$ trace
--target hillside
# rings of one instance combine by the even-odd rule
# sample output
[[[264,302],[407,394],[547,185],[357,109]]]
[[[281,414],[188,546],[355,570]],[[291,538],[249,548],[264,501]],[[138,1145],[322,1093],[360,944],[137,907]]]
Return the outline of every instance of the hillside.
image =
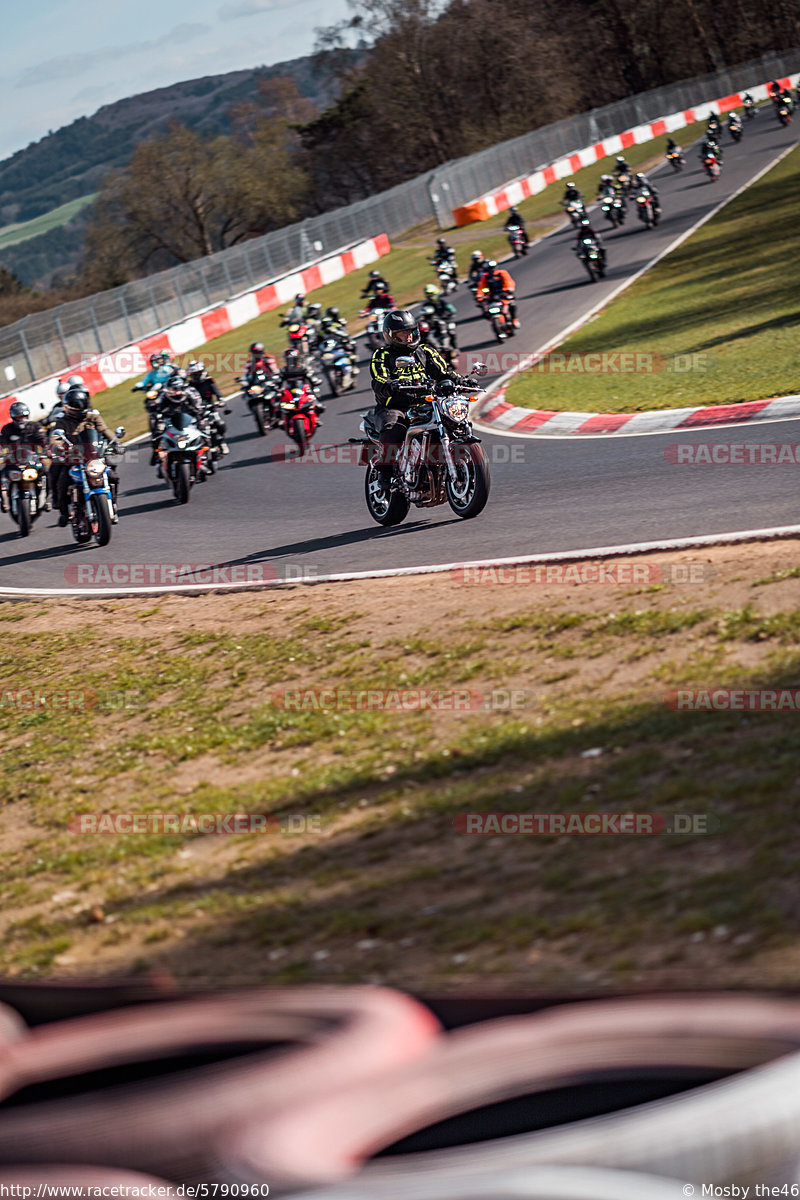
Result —
[[[165,129],[173,120],[210,134],[230,131],[229,110],[235,105],[257,98],[259,81],[279,76],[291,76],[303,96],[323,106],[333,98],[333,89],[328,79],[314,72],[311,56],[276,64],[186,81],[141,94],[101,107],[93,116],[80,118],[0,162],[0,227],[29,220],[96,190],[108,169],[126,165],[139,141]]]

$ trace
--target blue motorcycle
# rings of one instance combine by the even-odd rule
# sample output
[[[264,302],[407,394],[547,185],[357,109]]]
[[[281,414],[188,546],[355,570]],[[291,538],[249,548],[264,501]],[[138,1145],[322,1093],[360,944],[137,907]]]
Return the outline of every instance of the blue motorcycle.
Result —
[[[77,543],[84,544],[94,539],[100,547],[110,543],[113,525],[118,521],[115,492],[109,477],[108,442],[94,427],[80,432],[72,443],[62,429],[55,429],[51,436],[51,447],[54,454],[69,465],[67,482],[68,514],[74,538]],[[117,438],[124,436],[125,430],[122,425],[114,431]]]

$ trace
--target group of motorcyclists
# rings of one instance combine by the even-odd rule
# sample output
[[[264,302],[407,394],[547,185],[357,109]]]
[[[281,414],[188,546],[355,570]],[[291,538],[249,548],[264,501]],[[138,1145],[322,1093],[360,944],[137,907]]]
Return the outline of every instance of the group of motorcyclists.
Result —
[[[25,461],[31,453],[51,462],[44,477],[46,491],[41,504],[44,511],[59,510],[58,525],[63,528],[69,523],[68,482],[71,460],[67,447],[80,444],[82,433],[95,429],[112,453],[119,453],[121,449],[115,434],[107,425],[98,411],[92,407],[90,394],[81,375],[74,375],[58,385],[56,403],[45,421],[32,420],[29,406],[25,401],[17,400],[10,405],[8,421],[0,429],[0,449],[3,453],[2,482],[0,489],[0,510],[8,512],[7,491],[8,472]],[[116,501],[119,479],[114,465],[109,460],[107,467],[113,502],[112,522],[117,523]]]

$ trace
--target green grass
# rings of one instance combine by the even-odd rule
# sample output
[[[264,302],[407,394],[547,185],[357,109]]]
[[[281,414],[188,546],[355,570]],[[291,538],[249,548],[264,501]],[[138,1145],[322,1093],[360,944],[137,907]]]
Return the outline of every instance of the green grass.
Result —
[[[0,250],[48,232],[67,223],[85,207],[95,201],[96,193],[92,193],[77,198],[28,221],[9,225],[0,228]]]
[[[61,633],[7,624],[0,653],[3,692],[38,684],[44,663],[58,663],[58,688],[85,687],[87,662],[103,661],[104,688],[137,690],[138,706],[123,713],[3,710],[4,797],[0,812],[16,832],[0,863],[3,933],[0,970],[34,977],[94,948],[102,970],[104,947],[145,968],[162,963],[182,978],[351,981],[368,977],[418,989],[468,972],[573,987],[577,971],[599,965],[612,982],[632,979],[638,962],[686,965],[688,935],[725,925],[736,935],[755,935],[759,951],[797,930],[796,713],[675,712],[663,700],[676,675],[689,685],[792,684],[800,664],[796,613],[678,606],[662,593],[635,610],[618,597],[612,614],[526,605],[516,616],[471,613],[439,634],[349,631],[357,613],[336,602],[320,614],[299,608],[295,599],[237,598],[228,633],[202,626],[213,598],[192,600],[199,628],[131,601],[114,609],[152,623],[109,643],[107,627],[86,623]],[[468,838],[452,830],[459,812],[540,811],[711,813],[721,822],[718,838]],[[173,835],[75,836],[66,825],[78,812],[308,812],[321,815],[323,836],[204,839]],[[457,687],[526,689],[531,700],[517,711],[470,712],[450,720],[427,711],[286,710],[272,701],[282,687]],[[640,650],[671,657],[618,687],[600,686],[621,668],[633,634]],[[580,672],[553,672],[554,660],[577,653]],[[262,621],[235,630],[238,613]],[[599,655],[601,678],[587,673]],[[14,608],[33,615],[41,605]]]
[[[800,386],[797,352],[798,312],[796,267],[800,246],[800,230],[795,219],[800,152],[797,148],[626,291],[586,327],[569,337],[558,349],[559,358],[548,358],[513,380],[506,395],[511,404],[555,411],[625,412],[741,402],[797,392]],[[648,372],[581,373],[582,356],[600,353],[621,353],[650,356]],[[608,254],[613,265],[613,245]]]
[[[255,340],[261,340],[269,351],[279,354],[286,346],[286,330],[280,327],[280,310],[276,310],[194,349],[181,359],[202,356],[207,360],[225,395],[236,389],[235,377],[243,370],[247,347]],[[435,274],[426,261],[432,254],[436,238],[441,232],[431,220],[395,240],[391,252],[375,264],[389,279],[394,297],[400,305],[420,300],[425,283],[436,282]],[[502,228],[506,218],[505,213],[497,217],[462,229],[447,231],[446,235],[455,248],[460,274],[466,274],[472,250],[480,248],[487,257],[504,257],[508,251],[507,237]],[[127,436],[136,436],[147,428],[141,396],[131,395],[132,380],[101,393],[96,401],[110,425],[125,424]],[[359,332],[367,322],[354,316],[364,303],[358,296],[368,273],[365,269],[315,291],[312,299],[325,307],[336,304],[348,318],[350,330]],[[562,204],[564,180],[556,182],[518,206],[530,228],[531,237],[539,236],[553,227],[563,216]],[[625,153],[632,166],[641,167],[660,161],[663,156],[664,138],[631,148]],[[575,173],[574,178],[587,197],[595,195],[601,174],[611,169],[614,160],[610,158]],[[693,125],[673,135],[683,145],[698,135],[703,126]]]

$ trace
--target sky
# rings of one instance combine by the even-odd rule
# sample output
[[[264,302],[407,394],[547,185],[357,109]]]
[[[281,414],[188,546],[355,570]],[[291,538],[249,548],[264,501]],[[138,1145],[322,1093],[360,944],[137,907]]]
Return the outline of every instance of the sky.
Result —
[[[125,4],[117,0],[29,0],[25,3],[4,6],[2,41],[0,45],[0,74],[5,81],[0,100],[0,160],[81,116],[91,115],[102,105],[176,82],[279,62],[307,54],[313,49],[316,27],[333,24],[348,14],[346,0],[141,0]]]

